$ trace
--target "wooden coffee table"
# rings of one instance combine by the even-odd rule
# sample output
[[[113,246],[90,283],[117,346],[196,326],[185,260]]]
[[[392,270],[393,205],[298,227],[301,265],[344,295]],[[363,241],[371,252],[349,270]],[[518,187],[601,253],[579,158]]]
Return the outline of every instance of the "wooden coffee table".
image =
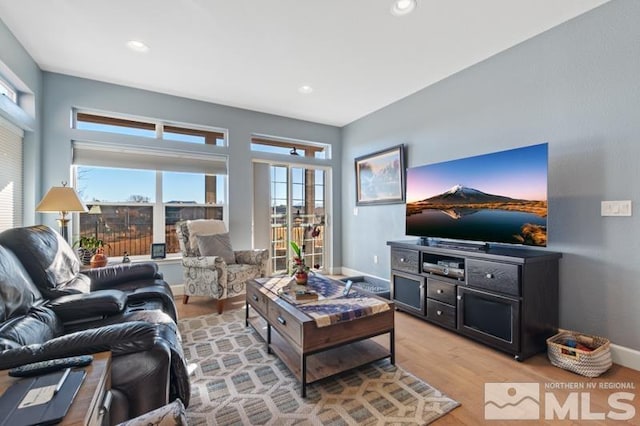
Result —
[[[85,367],[80,367],[87,373],[67,413],[60,425],[98,425],[102,424],[104,416],[108,410],[108,406],[103,409],[103,405],[109,405],[105,398],[111,387],[111,356],[110,352],[101,352],[103,353],[93,354],[94,358],[91,364]],[[8,371],[4,370],[0,372],[0,396],[10,386],[15,382],[21,379],[8,376]]]
[[[315,320],[287,301],[264,287],[269,278],[248,280],[246,295],[246,324],[251,326],[265,339],[269,353],[274,352],[291,371],[301,383],[301,396],[306,398],[306,385],[351,369],[388,357],[393,365],[395,362],[394,335],[394,303],[371,294],[367,296],[387,303],[389,309],[375,314],[333,324],[319,327]],[[389,343],[387,347],[372,340],[373,337],[389,333]],[[250,307],[259,315],[250,315]],[[335,281],[339,285],[343,284]]]

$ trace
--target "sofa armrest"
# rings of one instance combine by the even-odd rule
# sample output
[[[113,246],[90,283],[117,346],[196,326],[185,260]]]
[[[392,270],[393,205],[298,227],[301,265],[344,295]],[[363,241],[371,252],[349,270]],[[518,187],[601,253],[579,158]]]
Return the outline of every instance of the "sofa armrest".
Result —
[[[89,277],[91,281],[91,291],[110,289],[115,285],[131,281],[146,279],[162,279],[162,275],[158,269],[158,265],[154,262],[142,262],[138,263],[128,263],[90,269],[80,272]]]
[[[174,327],[164,324],[152,324],[141,321],[117,324],[75,332],[52,339],[40,344],[33,344],[5,350],[0,352],[0,370],[40,361],[66,357],[111,351],[112,357],[111,379],[112,389],[125,396],[128,414],[125,418],[131,418],[167,404],[171,395],[184,401],[186,407],[190,398],[189,380],[184,359]]]
[[[216,270],[216,268],[226,268],[226,263],[223,257],[219,256],[202,256],[198,257],[182,257],[182,266],[186,268],[201,268],[205,269]]]
[[[269,249],[256,249],[252,250],[238,250],[234,252],[236,256],[236,263],[258,265],[260,270],[260,276],[264,277],[268,275],[269,267]]]
[[[78,294],[63,296],[48,302],[45,306],[52,310],[63,322],[67,322],[81,320],[91,320],[97,317],[107,316],[122,312],[126,305],[127,297],[124,292],[117,290],[101,290],[85,294]]]
[[[75,332],[52,339],[40,344],[32,344],[6,350],[0,352],[0,369],[8,369],[21,365],[45,360],[110,351],[115,356],[149,350],[159,343],[166,345],[165,341],[160,336],[161,332],[157,325],[141,322],[129,322]]]
[[[237,263],[245,264],[260,265],[262,269],[266,269],[268,263],[269,255],[269,251],[266,249],[256,249],[252,250],[238,250],[234,251]]]

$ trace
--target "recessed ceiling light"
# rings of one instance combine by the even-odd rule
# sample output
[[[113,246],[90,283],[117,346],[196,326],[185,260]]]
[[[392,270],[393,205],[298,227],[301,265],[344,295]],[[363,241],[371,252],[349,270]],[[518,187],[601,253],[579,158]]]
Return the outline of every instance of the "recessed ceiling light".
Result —
[[[313,88],[311,86],[307,85],[304,85],[298,88],[298,92],[302,94],[309,94],[313,92]]]
[[[403,16],[408,14],[412,12],[416,8],[417,4],[417,0],[394,0],[391,7],[391,13],[395,16]]]
[[[134,51],[139,52],[146,52],[150,49],[149,48],[145,43],[137,40],[129,40],[126,44],[128,48]]]

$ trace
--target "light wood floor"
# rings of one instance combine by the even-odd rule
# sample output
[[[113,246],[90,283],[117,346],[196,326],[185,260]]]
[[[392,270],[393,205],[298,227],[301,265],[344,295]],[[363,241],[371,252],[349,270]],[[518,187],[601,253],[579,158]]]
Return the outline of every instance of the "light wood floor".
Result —
[[[616,365],[597,379],[590,379],[555,367],[550,364],[545,354],[540,354],[522,362],[515,361],[511,356],[492,349],[402,312],[396,312],[396,363],[462,404],[454,411],[438,420],[433,425],[476,425],[481,424],[502,425],[525,424],[547,424],[551,425],[568,424],[606,425],[613,424],[640,424],[640,388],[640,372]],[[562,405],[569,396],[569,392],[584,392],[591,401],[578,416],[578,420],[522,421],[484,421],[484,384],[494,382],[539,383],[541,393],[550,392]],[[607,415],[611,410],[607,401],[611,394],[623,391],[635,395],[633,402],[626,400],[620,402],[635,406],[635,415],[630,421],[596,420],[583,421],[589,413],[603,413]],[[215,300],[192,296],[187,305],[182,304],[182,298],[176,299],[180,318],[215,313]],[[244,296],[227,301],[226,309],[244,309]],[[611,382],[615,385],[631,383],[636,389],[598,389]],[[564,390],[550,389],[549,386],[565,386],[569,385],[584,386],[584,389]],[[540,417],[545,418],[544,398],[540,397]],[[593,390],[586,389],[586,383],[596,383],[597,388]],[[613,410],[619,413],[624,410]]]

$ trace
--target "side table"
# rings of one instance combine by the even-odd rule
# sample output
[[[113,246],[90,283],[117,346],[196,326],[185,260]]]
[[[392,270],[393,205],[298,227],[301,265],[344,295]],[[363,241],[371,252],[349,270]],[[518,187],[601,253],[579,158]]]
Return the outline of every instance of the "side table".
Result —
[[[89,365],[83,368],[87,374],[67,414],[59,425],[90,426],[102,425],[104,419],[108,412],[110,399],[111,375],[111,356],[110,352],[101,352],[103,353],[93,354],[93,362]],[[0,372],[0,394],[4,393],[5,390],[15,382],[21,379],[8,376],[8,371],[4,370]]]

